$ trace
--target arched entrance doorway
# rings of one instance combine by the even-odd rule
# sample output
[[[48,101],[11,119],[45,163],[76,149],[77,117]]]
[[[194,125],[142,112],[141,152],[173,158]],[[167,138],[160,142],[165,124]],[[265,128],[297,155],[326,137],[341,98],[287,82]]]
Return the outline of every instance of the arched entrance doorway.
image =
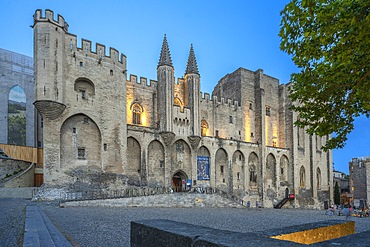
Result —
[[[188,178],[186,174],[182,171],[177,171],[172,177],[172,187],[175,193],[176,192],[182,192],[186,191],[186,183]]]

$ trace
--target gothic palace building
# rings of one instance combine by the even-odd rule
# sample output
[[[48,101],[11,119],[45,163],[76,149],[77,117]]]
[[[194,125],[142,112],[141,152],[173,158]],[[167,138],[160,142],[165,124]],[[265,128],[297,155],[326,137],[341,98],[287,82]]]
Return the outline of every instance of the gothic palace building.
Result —
[[[36,96],[35,106],[43,117],[44,179],[46,186],[71,189],[82,188],[114,189],[129,186],[170,186],[176,191],[186,190],[190,186],[213,187],[232,193],[252,203],[261,202],[264,207],[270,207],[289,194],[295,194],[295,200],[289,203],[296,207],[322,207],[324,203],[332,198],[332,154],[319,149],[328,138],[309,135],[292,124],[298,115],[288,109],[293,104],[288,97],[288,85],[280,85],[278,79],[264,74],[262,70],[252,71],[240,68],[220,79],[211,95],[200,93],[200,76],[193,47],[191,45],[184,77],[176,80],[167,39],[164,37],[157,69],[157,79],[148,81],[144,78],[126,74],[126,57],[113,48],[108,51],[104,45],[96,44],[94,50],[90,41],[83,39],[81,47],[77,47],[77,36],[68,32],[68,25],[60,14],[55,21],[52,11],[46,10],[45,17],[40,9],[34,14],[34,65]]]

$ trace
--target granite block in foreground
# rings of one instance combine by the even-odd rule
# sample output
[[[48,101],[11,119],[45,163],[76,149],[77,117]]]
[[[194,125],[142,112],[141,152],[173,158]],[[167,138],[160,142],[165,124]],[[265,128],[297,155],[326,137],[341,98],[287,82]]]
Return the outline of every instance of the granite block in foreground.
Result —
[[[299,244],[282,240],[278,240],[254,233],[243,233],[221,230],[174,221],[160,219],[158,220],[146,220],[131,222],[131,246],[134,247],[144,246],[148,247],[167,246],[183,246],[206,247],[227,246],[231,247],[256,246],[283,246],[287,247],[294,246],[303,246]]]

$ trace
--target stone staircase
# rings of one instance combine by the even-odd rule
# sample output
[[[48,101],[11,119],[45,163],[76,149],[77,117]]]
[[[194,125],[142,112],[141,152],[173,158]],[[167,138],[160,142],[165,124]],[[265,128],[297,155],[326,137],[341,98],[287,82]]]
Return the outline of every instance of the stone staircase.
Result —
[[[185,193],[158,194],[160,195],[143,196],[126,198],[106,199],[91,200],[75,201],[68,201],[61,203],[61,206],[69,207],[76,206],[95,206],[118,207],[222,207],[245,208],[246,206],[224,197],[218,194],[211,194],[189,193],[183,192]]]
[[[36,246],[45,247],[73,247],[64,236],[60,232],[54,225],[41,209],[37,206],[27,206],[26,211],[26,220],[23,247],[32,247]]]

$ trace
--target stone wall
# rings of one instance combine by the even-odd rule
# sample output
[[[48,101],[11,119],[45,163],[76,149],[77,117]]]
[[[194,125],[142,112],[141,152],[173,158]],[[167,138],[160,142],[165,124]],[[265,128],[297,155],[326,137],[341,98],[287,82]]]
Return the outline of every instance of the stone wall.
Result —
[[[0,187],[10,188],[27,187],[34,187],[34,166],[32,163],[24,161],[9,159],[0,159]]]
[[[158,65],[156,81],[132,75],[126,81],[126,57],[111,47],[108,56],[105,45],[96,44],[94,50],[90,41],[83,39],[81,47],[77,47],[77,37],[68,32],[68,25],[61,15],[55,21],[51,10],[47,10],[44,17],[41,11],[37,10],[34,17],[35,67],[37,100],[36,105],[44,116],[45,163],[44,167],[45,183],[49,186],[82,188],[97,187],[102,189],[129,185],[142,186],[165,186],[183,190],[186,184],[213,187],[235,194],[252,203],[263,202],[266,207],[271,207],[285,196],[287,192],[310,198],[295,201],[295,206],[315,204],[318,198],[316,190],[328,191],[330,182],[330,154],[322,152],[318,146],[322,141],[293,126],[298,114],[290,112],[291,104],[286,87],[279,84],[279,80],[263,73],[261,69],[254,71],[241,68],[223,77],[216,86],[212,95],[199,93],[200,75],[193,71],[176,81],[167,42],[165,37],[162,49],[168,60]],[[198,163],[198,155],[209,159],[207,178],[199,178]],[[321,176],[316,176],[319,167]]]

